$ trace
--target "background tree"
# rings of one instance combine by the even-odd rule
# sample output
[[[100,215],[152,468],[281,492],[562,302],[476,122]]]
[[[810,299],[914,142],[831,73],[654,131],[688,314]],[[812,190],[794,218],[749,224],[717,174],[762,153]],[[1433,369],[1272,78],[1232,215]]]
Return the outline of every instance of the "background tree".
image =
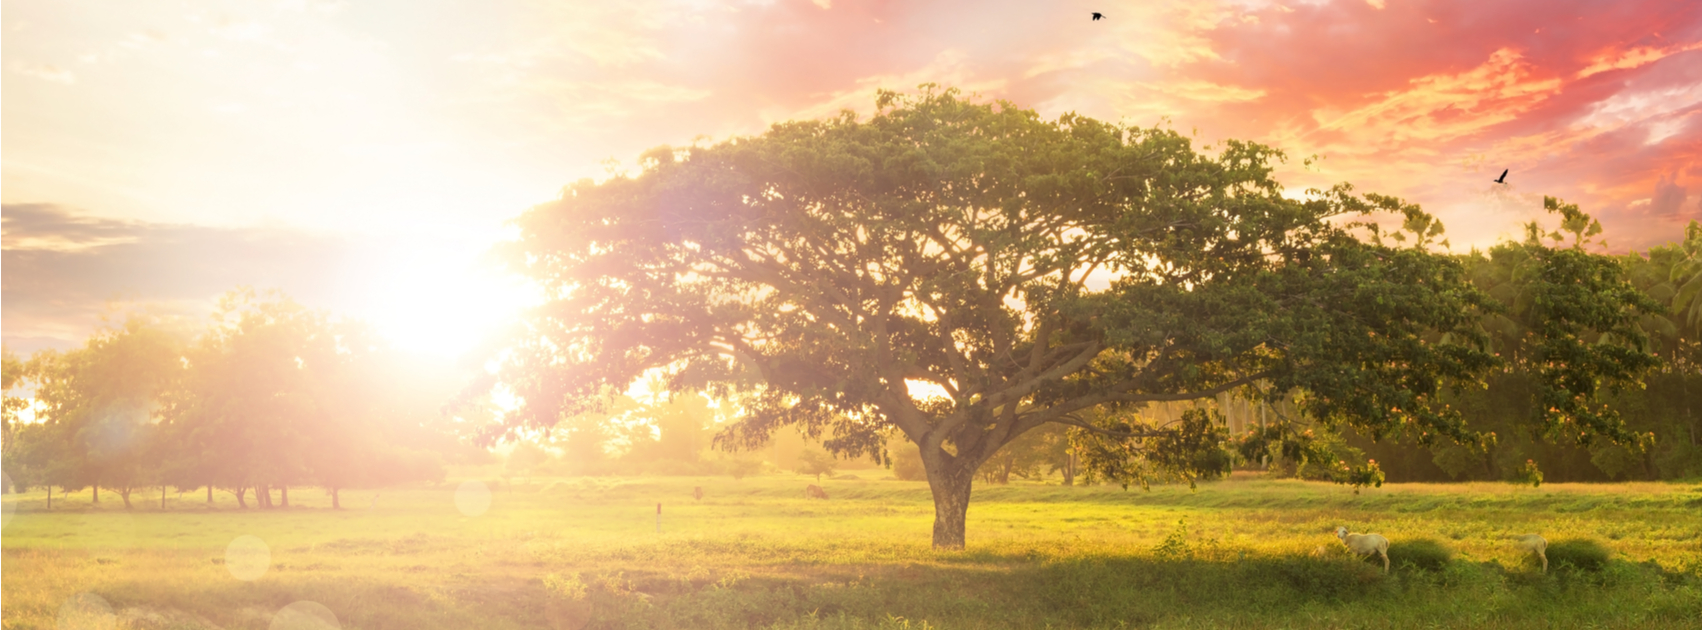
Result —
[[[819,483],[822,474],[831,475],[837,466],[837,461],[827,452],[812,448],[807,448],[799,454],[798,463],[795,472],[806,475],[813,475]]]
[[[168,414],[172,439],[196,455],[191,474],[201,483],[230,489],[246,507],[245,494],[251,488],[260,507],[273,507],[271,488],[282,488],[287,503],[287,485],[313,479],[311,452],[337,446],[334,428],[338,426],[329,403],[335,399],[335,377],[340,375],[338,339],[325,317],[276,294],[263,302],[252,290],[243,289],[222,297],[215,324],[190,352],[184,386],[174,391]]]
[[[304,427],[311,440],[305,458],[309,479],[331,493],[334,509],[339,509],[342,489],[382,487],[408,481],[442,479],[442,451],[455,452],[454,444],[445,445],[433,438],[441,437],[430,425],[441,417],[440,395],[451,387],[447,377],[419,367],[426,363],[389,347],[369,325],[356,321],[326,322],[336,345],[335,356],[325,356],[317,367],[315,395],[322,412],[309,417],[312,422]]]
[[[882,92],[875,117],[783,123],[756,137],[678,150],[664,148],[645,153],[640,175],[571,185],[560,200],[534,208],[517,220],[522,238],[507,249],[511,267],[535,280],[550,298],[515,337],[497,378],[521,398],[505,425],[512,431],[543,428],[598,405],[601,393],[661,372],[671,391],[705,389],[720,398],[739,394],[745,415],[716,436],[722,447],[755,447],[779,427],[795,425],[839,455],[884,457],[884,440],[895,431],[917,445],[935,501],[934,545],[962,548],[971,485],[981,465],[1014,439],[1049,423],[1073,426],[1096,437],[1087,465],[1109,480],[1142,483],[1151,471],[1189,479],[1220,474],[1230,460],[1228,436],[1201,413],[1163,427],[1127,412],[1147,402],[1204,399],[1229,391],[1256,397],[1291,395],[1316,422],[1353,427],[1373,437],[1479,439],[1438,396],[1449,383],[1473,383],[1497,362],[1474,323],[1492,301],[1470,285],[1458,260],[1428,251],[1442,227],[1416,207],[1379,195],[1356,196],[1346,184],[1299,201],[1287,198],[1270,174],[1280,151],[1229,140],[1216,157],[1197,154],[1188,139],[1169,130],[1119,127],[1072,114],[1050,122],[1008,103],[973,103],[949,89],[912,96]],[[1317,453],[1304,434],[1279,421],[1252,437],[1248,448]],[[1360,216],[1392,212],[1405,222],[1391,232]],[[910,395],[910,381],[933,384],[946,395],[922,400]],[[1623,438],[1609,423],[1586,419],[1581,428]],[[1376,470],[1343,470],[1339,479],[1369,481]],[[1590,411],[1563,403],[1562,414]]]
[[[530,478],[533,473],[550,459],[549,455],[543,448],[529,441],[522,441],[515,444],[514,448],[508,455],[504,466],[505,476],[514,477]]]
[[[8,349],[0,349],[0,392],[4,393],[0,401],[0,460],[6,461],[8,475],[12,480],[12,487],[3,488],[4,492],[23,492],[27,487],[27,473],[21,465],[21,453],[18,437],[23,414],[29,407],[29,397],[21,394],[27,383],[26,364]]]
[[[96,503],[102,486],[117,490],[126,508],[131,508],[130,495],[135,488],[156,483],[161,459],[155,427],[158,398],[172,385],[181,369],[182,335],[161,318],[135,313],[119,326],[101,330],[80,349],[39,355],[32,370],[36,385],[35,396],[41,403],[40,417],[52,444],[54,469],[58,485],[75,488],[93,487]]]

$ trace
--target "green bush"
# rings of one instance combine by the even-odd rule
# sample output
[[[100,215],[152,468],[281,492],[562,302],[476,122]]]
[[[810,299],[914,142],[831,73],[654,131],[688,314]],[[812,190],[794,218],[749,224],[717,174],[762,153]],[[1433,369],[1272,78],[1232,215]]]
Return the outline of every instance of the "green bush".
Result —
[[[1594,540],[1578,538],[1557,541],[1548,545],[1546,553],[1552,567],[1570,566],[1576,569],[1595,572],[1601,571],[1607,564],[1612,554],[1611,550]]]
[[[1441,571],[1447,567],[1453,556],[1453,551],[1442,543],[1433,539],[1422,538],[1409,540],[1392,541],[1387,552],[1392,566],[1399,567],[1410,565],[1421,570],[1432,571]]]

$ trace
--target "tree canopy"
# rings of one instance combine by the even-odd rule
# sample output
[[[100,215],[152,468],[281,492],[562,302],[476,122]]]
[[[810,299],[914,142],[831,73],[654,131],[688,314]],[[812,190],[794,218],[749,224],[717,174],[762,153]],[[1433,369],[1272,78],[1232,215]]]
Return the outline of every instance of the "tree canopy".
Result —
[[[638,174],[578,183],[517,219],[521,237],[505,251],[510,266],[534,280],[549,298],[515,335],[496,375],[521,401],[506,417],[506,431],[548,427],[657,372],[672,391],[703,390],[739,403],[742,417],[715,437],[721,447],[755,447],[779,427],[795,425],[837,454],[881,456],[893,432],[918,445],[936,503],[935,545],[961,548],[970,487],[978,467],[1011,441],[1045,424],[1065,425],[1094,438],[1085,465],[1126,484],[1157,474],[1211,477],[1233,459],[1228,434],[1203,410],[1161,426],[1132,413],[1145,403],[1209,398],[1228,391],[1257,398],[1292,397],[1310,418],[1382,438],[1481,440],[1439,396],[1449,386],[1471,386],[1499,363],[1478,320],[1498,304],[1471,284],[1460,259],[1433,251],[1442,226],[1411,203],[1342,185],[1291,199],[1271,176],[1281,152],[1252,142],[1225,141],[1215,156],[1196,152],[1190,139],[1167,129],[1126,127],[1068,113],[1054,122],[1006,102],[978,103],[954,91],[926,87],[917,95],[881,92],[875,116],[781,123],[759,136],[645,153]],[[1614,352],[1590,354],[1588,366],[1557,345],[1544,376],[1556,391],[1589,395],[1573,367],[1611,379],[1636,378],[1644,350],[1618,324],[1639,307],[1605,285],[1588,286],[1584,316],[1553,303],[1544,339],[1561,339],[1582,327],[1612,330]],[[1281,421],[1246,439],[1246,446],[1316,456],[1307,433]],[[1583,404],[1555,408],[1582,430],[1621,439],[1610,419],[1592,420]],[[1376,469],[1340,470],[1342,480],[1375,481]]]

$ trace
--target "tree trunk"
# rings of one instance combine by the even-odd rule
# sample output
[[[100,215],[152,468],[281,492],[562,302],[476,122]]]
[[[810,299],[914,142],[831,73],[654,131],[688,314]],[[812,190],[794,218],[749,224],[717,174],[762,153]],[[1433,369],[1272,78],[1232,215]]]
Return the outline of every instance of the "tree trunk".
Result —
[[[163,512],[165,510],[166,492],[166,488],[163,484],[161,487],[161,500],[160,507]],[[180,501],[181,499],[181,493],[180,495]]]
[[[289,508],[289,501],[287,485],[285,486],[280,486],[281,502],[280,507],[285,508]]]
[[[247,486],[239,486],[233,491],[239,503],[239,508],[246,509],[248,506],[245,500],[245,495],[247,491]]]
[[[342,509],[340,505],[339,494],[339,489],[334,487],[331,490],[331,495],[333,499],[333,508],[338,510]]]
[[[93,498],[92,502],[97,505],[100,501],[99,488],[97,483],[92,485],[93,494]]]
[[[47,489],[47,502],[46,506],[48,510],[52,510],[52,486],[48,484]]]
[[[272,507],[270,488],[265,484],[257,484],[255,487],[255,496],[257,506],[262,509],[268,509]]]
[[[1068,457],[1063,471],[1064,475],[1064,485],[1073,487],[1076,474],[1076,454],[1072,451],[1068,453]]]
[[[214,503],[213,492],[213,487],[210,483],[206,486],[207,502],[210,506]]]
[[[122,501],[126,510],[132,509],[132,505],[130,501],[130,495],[132,490],[128,485],[119,487],[119,490]]]
[[[936,510],[936,518],[933,528],[933,546],[937,549],[963,549],[965,545],[966,519],[972,484],[978,467],[948,460],[942,454],[936,458],[935,465],[927,466],[927,472]],[[925,466],[930,462],[924,457]]]

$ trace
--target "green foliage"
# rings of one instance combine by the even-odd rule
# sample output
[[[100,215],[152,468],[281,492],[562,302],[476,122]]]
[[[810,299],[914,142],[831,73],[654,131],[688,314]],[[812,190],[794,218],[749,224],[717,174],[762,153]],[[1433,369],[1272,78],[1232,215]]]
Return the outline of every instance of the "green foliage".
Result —
[[[1438,572],[1446,569],[1453,558],[1453,551],[1443,543],[1437,540],[1428,538],[1404,538],[1399,540],[1391,541],[1387,552],[1392,566],[1398,568],[1409,566],[1426,571]]]
[[[573,573],[563,576],[552,572],[543,578],[544,586],[551,596],[568,600],[584,600],[588,593],[588,586],[582,581],[580,573]]]
[[[1604,569],[1613,555],[1611,550],[1595,540],[1584,538],[1572,538],[1553,542],[1548,545],[1546,553],[1552,567],[1570,567],[1581,571],[1598,572]]]
[[[183,369],[177,360],[184,340],[172,321],[145,313],[134,313],[122,324],[101,330],[81,348],[61,353],[39,353],[11,384],[17,386],[25,375],[34,384],[41,427],[31,438],[31,444],[20,452],[24,475],[36,482],[74,488],[101,486],[117,490],[128,508],[132,489],[158,482],[163,462],[170,457],[159,431],[157,402],[168,389],[174,386]]]

